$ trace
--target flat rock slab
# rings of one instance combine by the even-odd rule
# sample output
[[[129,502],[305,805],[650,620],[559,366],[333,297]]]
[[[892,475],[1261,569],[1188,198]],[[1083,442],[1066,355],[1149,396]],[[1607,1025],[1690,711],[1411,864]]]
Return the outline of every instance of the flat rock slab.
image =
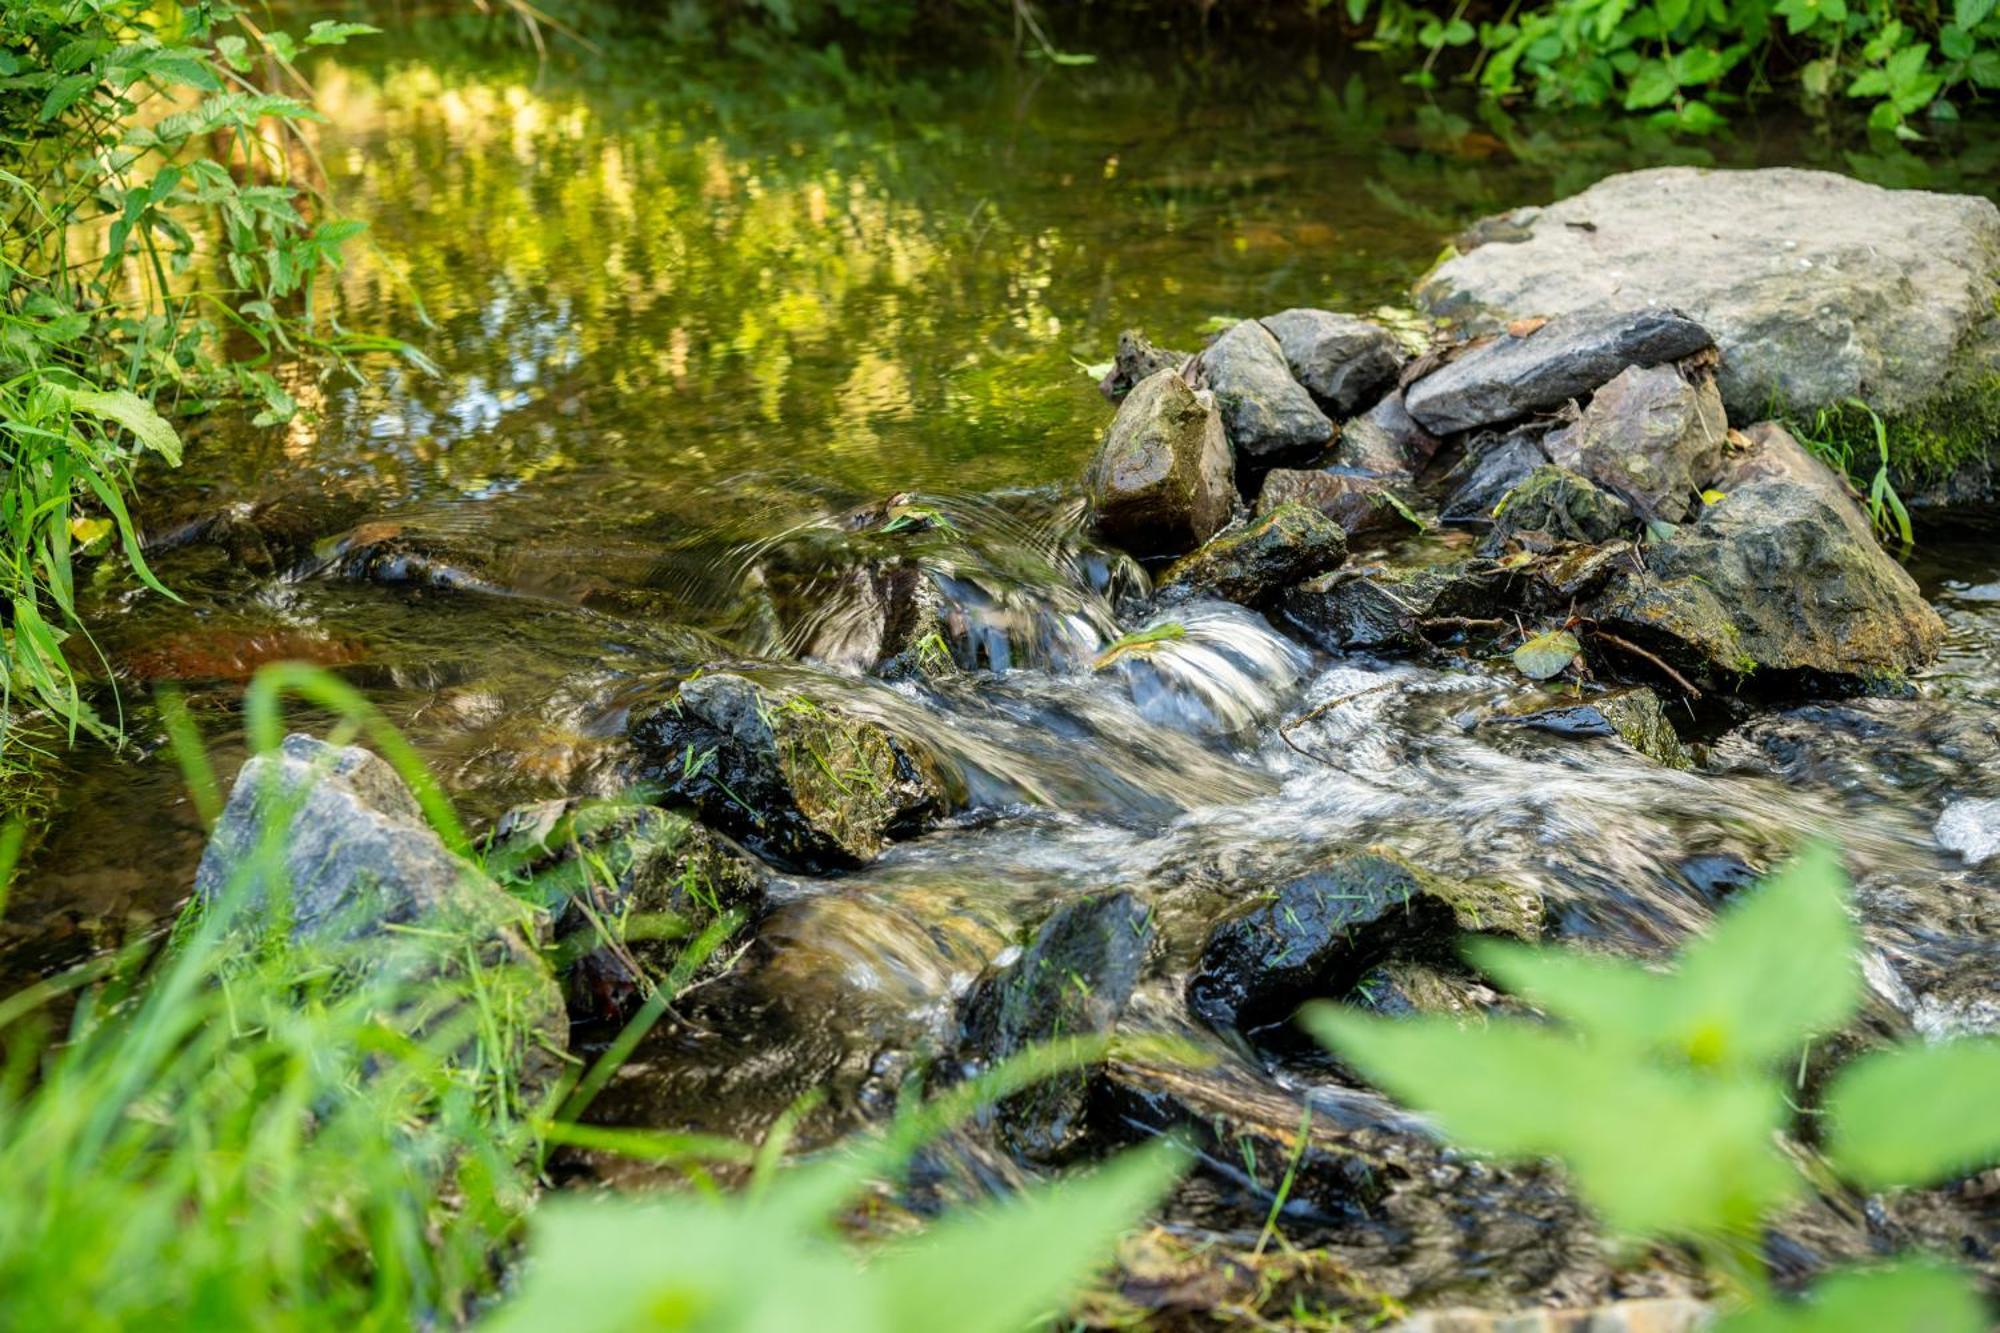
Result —
[[[1514,421],[1588,395],[1631,366],[1649,367],[1679,360],[1709,347],[1713,340],[1703,327],[1675,309],[1655,306],[1590,312],[1553,319],[1518,333],[1504,332],[1487,343],[1468,350],[1407,388],[1404,401],[1411,417],[1426,430],[1439,436]]]
[[[1891,416],[1920,412],[1963,394],[1990,390],[2000,371],[2000,209],[1984,198],[1877,187],[1830,173],[1789,169],[1730,171],[1672,167],[1616,175],[1551,206],[1521,209],[1477,225],[1468,238],[1472,248],[1440,265],[1417,289],[1419,304],[1473,332],[1498,330],[1512,320],[1670,304],[1712,332],[1723,352],[1720,385],[1730,412],[1744,418],[1766,415],[1773,402],[1803,412],[1857,395]]]

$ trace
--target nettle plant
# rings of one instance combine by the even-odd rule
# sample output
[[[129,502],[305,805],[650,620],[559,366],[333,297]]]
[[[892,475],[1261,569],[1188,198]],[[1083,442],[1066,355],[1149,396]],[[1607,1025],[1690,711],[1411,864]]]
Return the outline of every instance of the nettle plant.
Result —
[[[1686,1242],[1702,1257],[1728,1309],[1718,1333],[1762,1333],[1766,1330],[1923,1328],[1934,1333],[1976,1333],[1989,1323],[1970,1277],[1933,1260],[1916,1259],[1829,1275],[1801,1300],[1784,1299],[1771,1289],[1761,1252],[1762,1226],[1811,1189],[1806,1172],[1823,1169],[1868,1191],[1937,1184],[2000,1159],[2000,1041],[1977,1039],[1885,1049],[1857,1058],[1834,1074],[1817,1106],[1800,1108],[1807,1044],[1851,1020],[1863,996],[1849,884],[1833,849],[1815,845],[1728,911],[1666,971],[1571,950],[1477,941],[1466,946],[1473,963],[1552,1020],[1497,1018],[1469,1027],[1449,1018],[1381,1019],[1322,1003],[1301,1020],[1326,1044],[1389,1091],[1433,1116],[1445,1134],[1472,1150],[1504,1158],[1560,1158],[1582,1197],[1622,1236]],[[1817,1141],[1821,1160],[1787,1134]]]
[[[1621,106],[1684,129],[1711,129],[1723,119],[1712,102],[1791,78],[1809,100],[1843,96],[1868,103],[1870,127],[1917,138],[1912,119],[1922,113],[1941,119],[1956,116],[1954,100],[2000,91],[2000,20],[1995,0],[1957,0],[1921,5],[1879,0],[1557,0],[1504,7],[1459,0],[1452,6],[1403,0],[1346,0],[1346,15],[1357,25],[1374,18],[1370,47],[1423,56],[1411,79],[1427,86],[1452,69],[1495,97],[1529,93],[1540,105]]]
[[[183,7],[172,0],[8,0],[0,9],[0,593],[9,625],[0,686],[0,747],[10,740],[17,694],[75,730],[112,731],[79,695],[69,661],[78,629],[72,558],[118,543],[142,579],[163,592],[145,568],[125,501],[142,457],[179,462],[180,438],[160,408],[196,411],[224,399],[250,399],[260,425],[288,420],[297,406],[274,372],[279,362],[315,354],[336,363],[379,350],[415,354],[398,342],[341,331],[327,310],[319,286],[363,224],[331,215],[302,123],[318,118],[293,59],[307,48],[337,45],[370,27],[320,21],[300,39],[260,28],[230,0]]]

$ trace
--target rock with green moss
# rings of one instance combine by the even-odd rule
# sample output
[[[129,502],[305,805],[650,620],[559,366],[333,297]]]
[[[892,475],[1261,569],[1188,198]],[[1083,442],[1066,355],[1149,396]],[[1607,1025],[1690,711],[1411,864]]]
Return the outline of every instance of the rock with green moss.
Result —
[[[1176,370],[1160,370],[1134,386],[1121,405],[1086,476],[1091,526],[1103,540],[1143,558],[1180,555],[1199,546],[1228,522],[1235,502],[1233,457],[1220,416],[1211,399],[1194,391]]]
[[[1361,566],[1345,568],[1307,581],[1289,590],[1282,599],[1284,616],[1327,650],[1398,649],[1420,646],[1431,633],[1447,634],[1469,622],[1492,618],[1514,595],[1519,580],[1514,572],[1491,560],[1462,560],[1426,567]]]
[[[1112,367],[1098,385],[1101,393],[1112,402],[1119,402],[1140,382],[1162,371],[1177,370],[1190,360],[1192,354],[1160,347],[1152,343],[1140,329],[1125,329],[1120,333]]]
[[[1517,210],[1427,276],[1417,294],[1421,305],[1471,332],[1496,331],[1512,320],[1664,302],[1681,309],[1713,333],[1721,350],[1720,387],[1729,411],[1742,421],[1777,411],[1809,427],[1823,410],[1833,415],[1819,434],[1840,433],[1869,472],[1877,455],[1873,420],[1844,403],[1858,397],[1886,418],[1893,463],[1904,483],[1935,479],[1982,455],[2000,434],[2000,208],[1977,196],[1885,189],[1831,173],[1785,169],[1734,171],[1673,167],[1616,175],[1550,206]]]
[[[1551,463],[1537,468],[1504,496],[1494,510],[1494,529],[1488,541],[1496,550],[1506,539],[1521,533],[1539,533],[1555,540],[1591,544],[1608,542],[1637,527],[1635,518],[1629,505],[1577,473]]]
[[[1389,477],[1335,469],[1313,470],[1275,469],[1266,475],[1257,500],[1258,513],[1267,513],[1281,506],[1305,505],[1335,521],[1349,537],[1378,536],[1413,533],[1422,526],[1409,501],[1399,494]]]
[[[1658,696],[1650,689],[1639,687],[1613,690],[1581,697],[1541,694],[1510,703],[1499,712],[1503,719],[1528,727],[1564,736],[1616,738],[1663,766],[1685,770],[1693,767],[1693,760],[1674,729]]]
[[[1713,472],[1721,455],[1728,428],[1722,402],[1710,371],[1691,362],[1688,366],[1630,367],[1597,390],[1578,421],[1549,435],[1543,444],[1553,462],[1584,476],[1624,500],[1643,518],[1680,522],[1689,516],[1703,479]]]
[[[1267,604],[1287,587],[1342,565],[1347,555],[1346,533],[1337,522],[1304,505],[1284,504],[1271,509],[1243,526],[1217,535],[1199,550],[1179,560],[1163,574],[1159,587],[1164,596],[1183,596],[1201,593],[1252,606]]]
[[[766,875],[747,855],[685,814],[638,802],[553,800],[515,808],[500,819],[486,864],[513,893],[543,903],[551,915],[573,1019],[608,1020],[626,1017],[679,964],[686,944],[727,916],[738,930],[747,927],[764,906]],[[714,974],[719,948],[689,978]]]
[[[836,702],[821,703],[793,688],[763,685],[735,673],[717,672],[684,681],[669,699],[635,712],[628,731],[646,779],[657,784],[667,798],[693,806],[705,822],[739,839],[752,851],[789,868],[817,872],[850,868],[872,860],[895,838],[914,831],[949,805],[946,779],[924,748]]]

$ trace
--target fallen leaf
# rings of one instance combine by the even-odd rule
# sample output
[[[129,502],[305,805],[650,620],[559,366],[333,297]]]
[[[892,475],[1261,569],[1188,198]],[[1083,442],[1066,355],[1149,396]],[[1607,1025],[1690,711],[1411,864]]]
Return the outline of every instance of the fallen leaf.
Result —
[[[1517,669],[1530,679],[1545,680],[1558,675],[1569,667],[1581,651],[1581,644],[1574,634],[1566,630],[1556,630],[1528,639],[1513,652],[1512,659]]]
[[[1534,333],[1548,323],[1548,319],[1544,317],[1531,317],[1516,320],[1511,322],[1507,325],[1507,332],[1512,336],[1518,338],[1524,338]]]

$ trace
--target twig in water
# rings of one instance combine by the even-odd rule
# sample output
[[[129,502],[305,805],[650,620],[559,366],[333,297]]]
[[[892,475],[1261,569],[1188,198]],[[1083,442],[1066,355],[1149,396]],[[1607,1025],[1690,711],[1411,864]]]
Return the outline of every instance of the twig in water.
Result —
[[[1353,700],[1394,687],[1398,682],[1386,681],[1330,700],[1315,707],[1296,718],[1280,726],[1278,736],[1294,751],[1310,759],[1319,760],[1317,756],[1299,746],[1290,739],[1289,731]]]

